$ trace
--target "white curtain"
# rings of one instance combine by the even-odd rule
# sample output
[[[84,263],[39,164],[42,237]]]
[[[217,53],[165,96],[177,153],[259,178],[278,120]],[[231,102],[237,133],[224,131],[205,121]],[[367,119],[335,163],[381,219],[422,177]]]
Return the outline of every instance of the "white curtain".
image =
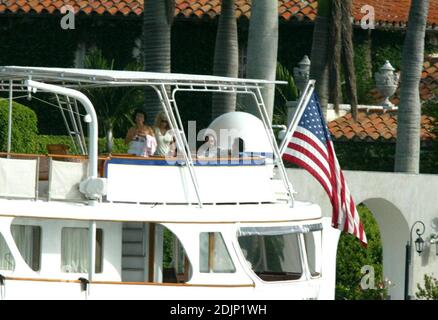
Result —
[[[2,235],[0,233],[0,270],[14,270],[15,268],[15,262],[13,257]]]
[[[71,273],[88,273],[88,228],[62,228],[61,251],[61,264],[62,272]]]
[[[22,225],[11,225],[11,232],[15,242],[18,248],[20,253],[27,264],[34,270],[37,266],[34,265],[34,232],[37,232],[38,227]]]

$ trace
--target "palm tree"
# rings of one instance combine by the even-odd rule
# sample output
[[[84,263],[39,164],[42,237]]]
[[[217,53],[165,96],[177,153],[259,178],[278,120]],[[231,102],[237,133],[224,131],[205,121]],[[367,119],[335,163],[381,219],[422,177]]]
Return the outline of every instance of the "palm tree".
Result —
[[[214,61],[214,67],[213,74],[219,76],[238,77],[238,42],[237,25],[235,15],[235,5],[234,0],[222,0],[221,14],[219,19],[219,23],[216,38]],[[213,95],[212,114],[213,119],[220,115],[228,112],[235,111],[236,105],[236,95],[228,93],[216,93]]]
[[[429,0],[412,0],[409,17],[406,37],[404,43],[402,55],[401,74],[400,104],[398,112],[398,122],[395,167],[395,172],[419,173],[420,141],[421,107],[419,91],[419,87],[424,59],[424,44],[426,29],[429,4]]]
[[[274,0],[253,0],[252,3],[250,24],[249,29],[247,55],[247,78],[263,79],[268,80],[275,80],[277,59],[278,35],[278,1]],[[275,90],[275,85],[265,86],[262,90],[262,94],[266,107],[269,116],[272,122]],[[256,105],[254,99],[245,99],[247,111],[257,116],[260,116]]]
[[[328,87],[329,87],[328,68],[328,46],[330,19],[330,6],[331,0],[318,0],[318,14],[315,22],[311,55],[311,61],[310,78],[316,80],[316,91],[320,99],[321,105],[323,109],[323,113],[326,114],[324,110],[326,110],[329,98]]]
[[[330,99],[333,103],[336,111],[339,111],[339,104],[341,100],[341,67],[343,66],[346,88],[346,92],[352,108],[353,117],[356,118],[357,110],[357,97],[356,78],[354,66],[353,32],[352,30],[351,15],[352,7],[351,0],[318,0],[318,16],[316,17],[312,48],[312,54],[311,77],[317,81],[316,86],[317,93],[320,97],[322,106],[325,110]]]
[[[87,88],[83,90],[96,107],[96,111],[100,122],[98,127],[102,128],[106,138],[106,152],[112,153],[114,129],[121,134],[125,132],[128,125],[131,121],[131,115],[133,110],[140,107],[143,102],[143,96],[142,91],[137,87],[133,87],[125,88],[122,87],[118,88]],[[114,70],[114,60],[110,61],[104,58],[100,50],[95,49],[88,54],[85,58],[84,64],[85,68],[110,70]],[[125,66],[125,70],[136,71],[140,71],[142,66],[134,62]]]
[[[171,69],[171,26],[173,22],[175,4],[174,0],[144,0],[143,36],[144,60],[144,71],[170,73]],[[147,124],[152,124],[156,116],[161,110],[161,106],[156,93],[153,89],[147,88],[145,91],[145,107],[148,117]]]
[[[342,60],[342,64],[344,68],[344,72],[346,91],[351,107],[352,117],[357,120],[357,108],[358,104],[357,91],[357,82],[354,63],[353,29],[351,20],[352,8],[352,0],[343,0],[341,7],[342,25],[341,23],[342,46],[341,45],[342,50],[341,54]],[[337,112],[338,110],[338,105],[335,105]]]

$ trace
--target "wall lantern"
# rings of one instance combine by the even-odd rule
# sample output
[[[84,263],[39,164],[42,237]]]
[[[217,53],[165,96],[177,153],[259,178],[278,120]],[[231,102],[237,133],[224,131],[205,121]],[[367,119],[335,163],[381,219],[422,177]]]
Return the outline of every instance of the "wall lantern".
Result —
[[[421,235],[418,235],[418,237],[415,241],[415,248],[417,252],[418,252],[420,256],[421,254],[424,250],[425,242],[422,238]],[[417,230],[418,232],[418,229]]]
[[[410,236],[409,240],[406,245],[405,268],[405,288],[404,292],[405,300],[410,300],[409,291],[409,283],[410,277],[409,268],[411,263],[412,245],[412,235],[414,228],[418,225],[415,231],[417,235],[417,238],[414,243],[415,245],[415,249],[419,255],[424,251],[425,243],[421,236],[425,233],[425,224],[421,221],[415,221],[411,228],[409,236]]]

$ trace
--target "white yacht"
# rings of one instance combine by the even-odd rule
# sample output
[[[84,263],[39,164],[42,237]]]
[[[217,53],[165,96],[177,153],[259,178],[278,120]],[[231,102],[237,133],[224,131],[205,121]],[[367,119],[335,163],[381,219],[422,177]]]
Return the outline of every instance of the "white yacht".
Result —
[[[295,200],[293,189],[283,165],[275,137],[268,119],[260,90],[268,81],[192,75],[81,69],[22,67],[0,67],[0,91],[9,95],[8,151],[0,154],[0,299],[319,299],[334,299],[337,234],[330,226],[330,220],[322,217],[320,206]],[[94,106],[81,90],[88,87],[116,88],[121,86],[149,86],[155,90],[175,135],[178,155],[175,159],[137,157],[126,155],[98,155],[98,123]],[[245,149],[238,156],[224,159],[196,157],[188,143],[174,95],[181,92],[225,92],[253,96],[259,108],[260,118],[241,112],[228,113],[214,120],[209,128],[219,136],[219,130],[236,129]],[[67,129],[82,155],[37,155],[12,153],[12,100],[24,97],[37,98],[40,93],[52,95],[63,116]],[[217,139],[221,148],[229,148],[229,138]]]

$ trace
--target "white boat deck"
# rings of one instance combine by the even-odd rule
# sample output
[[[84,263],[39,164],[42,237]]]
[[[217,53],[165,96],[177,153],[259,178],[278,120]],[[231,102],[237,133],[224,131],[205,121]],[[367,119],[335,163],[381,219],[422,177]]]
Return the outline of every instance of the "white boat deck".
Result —
[[[290,222],[317,219],[321,217],[321,212],[319,206],[310,203],[296,202],[293,208],[287,204],[255,204],[237,205],[233,204],[223,205],[207,205],[201,208],[195,205],[150,205],[99,203],[94,206],[79,203],[52,201],[14,200],[0,199],[0,216],[7,217],[21,217],[78,220],[113,221],[136,222],[179,223],[256,223],[261,222],[265,223]]]

